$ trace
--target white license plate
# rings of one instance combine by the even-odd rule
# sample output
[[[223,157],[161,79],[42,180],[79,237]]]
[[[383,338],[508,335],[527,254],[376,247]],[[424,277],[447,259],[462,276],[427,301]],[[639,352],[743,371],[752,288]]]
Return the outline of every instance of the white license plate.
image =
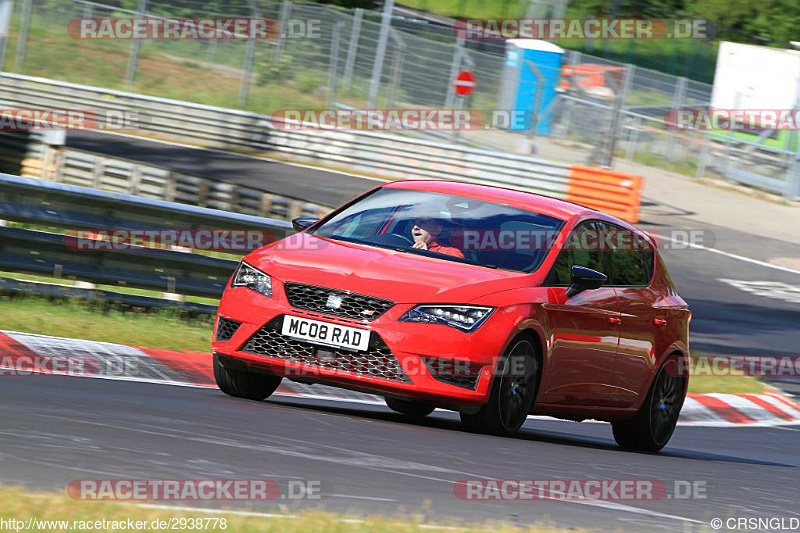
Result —
[[[366,352],[370,338],[370,331],[362,329],[355,328],[293,316],[285,315],[281,333],[286,336],[328,346]]]

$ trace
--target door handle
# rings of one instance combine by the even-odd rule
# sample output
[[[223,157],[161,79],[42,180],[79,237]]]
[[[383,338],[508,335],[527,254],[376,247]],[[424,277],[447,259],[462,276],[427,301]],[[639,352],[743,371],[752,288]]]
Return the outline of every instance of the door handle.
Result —
[[[622,321],[619,317],[614,316],[610,316],[607,319],[608,324],[619,325],[623,322]]]
[[[654,318],[652,322],[654,326],[663,326],[667,325],[667,320],[666,320],[662,318]]]

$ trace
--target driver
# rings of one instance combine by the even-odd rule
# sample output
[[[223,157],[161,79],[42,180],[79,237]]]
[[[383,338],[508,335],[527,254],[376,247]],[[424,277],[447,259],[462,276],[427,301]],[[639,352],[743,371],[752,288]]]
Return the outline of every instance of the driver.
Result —
[[[464,259],[464,254],[458,248],[445,246],[441,246],[437,240],[441,234],[443,227],[439,221],[434,219],[415,219],[411,230],[414,243],[412,247],[418,249],[422,249],[437,253],[458,257]]]

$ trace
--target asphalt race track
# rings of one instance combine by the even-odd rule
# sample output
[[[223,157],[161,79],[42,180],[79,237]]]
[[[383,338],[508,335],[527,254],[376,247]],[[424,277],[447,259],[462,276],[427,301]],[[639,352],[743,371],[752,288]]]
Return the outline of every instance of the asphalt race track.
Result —
[[[287,165],[281,162],[247,156],[236,153],[196,148],[170,143],[162,143],[131,136],[74,130],[67,135],[68,147],[172,169],[179,172],[183,172],[304,200],[322,205],[337,206],[376,185],[375,180],[302,166]]]
[[[5,378],[0,390],[2,482],[59,490],[73,479],[131,478],[188,479],[229,478],[322,480],[330,492],[321,500],[244,506],[261,511],[275,511],[277,504],[323,507],[328,510],[391,513],[422,511],[427,518],[470,520],[502,519],[523,524],[545,521],[563,525],[647,531],[692,528],[719,516],[797,517],[797,503],[800,432],[797,428],[713,428],[679,427],[669,446],[659,455],[628,453],[616,448],[608,425],[530,420],[518,437],[511,439],[469,434],[460,430],[456,415],[438,412],[421,424],[408,423],[403,417],[381,408],[283,399],[259,403],[227,397],[217,390],[51,376]],[[706,499],[615,502],[510,501],[461,501],[454,496],[452,483],[468,478],[589,479],[656,479],[672,488],[674,480],[706,483]]]
[[[609,424],[529,420],[516,438],[498,438],[462,432],[455,414],[439,411],[421,423],[412,423],[382,407],[282,398],[259,403],[230,398],[215,390],[129,382],[50,376],[4,377],[0,391],[0,482],[60,490],[72,479],[89,478],[256,478],[322,480],[329,491],[322,500],[239,505],[269,513],[280,504],[365,513],[419,512],[426,518],[472,520],[502,519],[517,523],[550,522],[562,526],[644,531],[703,530],[712,518],[745,517],[800,517],[797,505],[800,489],[800,426],[777,428],[715,428],[679,426],[666,450],[656,455],[623,452],[614,445]],[[677,207],[652,202],[644,207],[642,227],[649,230],[702,229],[716,240],[713,249],[665,249],[663,254],[678,288],[692,308],[693,350],[711,354],[795,354],[800,346],[800,310],[778,292],[768,296],[754,294],[721,279],[747,283],[766,282],[800,286],[800,274],[753,262],[799,255],[782,244],[728,229],[697,226]],[[371,186],[367,179],[215,152],[199,157],[196,149],[88,132],[70,132],[68,145],[132,159],[143,158],[152,163],[179,160],[183,171],[214,177],[226,167],[225,180],[292,195],[297,186],[303,186],[303,197],[315,202],[328,193],[339,201]],[[511,501],[461,501],[454,496],[453,484],[460,479],[654,479],[664,481],[669,492],[675,480],[701,483],[707,487],[706,498],[621,502]],[[787,379],[776,384],[792,393],[800,390],[795,380]]]

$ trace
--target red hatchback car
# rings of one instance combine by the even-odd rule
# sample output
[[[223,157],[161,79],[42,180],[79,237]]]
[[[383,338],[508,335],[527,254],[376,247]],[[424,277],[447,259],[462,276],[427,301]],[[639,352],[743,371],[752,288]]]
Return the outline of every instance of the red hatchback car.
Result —
[[[616,218],[581,206],[529,193],[481,185],[439,181],[403,181],[378,186],[319,220],[304,218],[293,221],[298,233],[246,255],[231,279],[220,302],[213,346],[215,376],[220,389],[230,395],[259,401],[271,395],[283,377],[306,383],[321,383],[382,395],[391,409],[413,417],[427,416],[436,406],[457,411],[468,430],[504,435],[515,434],[530,413],[575,420],[594,419],[612,422],[615,440],[625,448],[653,451],[661,450],[673,433],[689,382],[682,369],[688,354],[689,307],[678,295],[651,236]]]

